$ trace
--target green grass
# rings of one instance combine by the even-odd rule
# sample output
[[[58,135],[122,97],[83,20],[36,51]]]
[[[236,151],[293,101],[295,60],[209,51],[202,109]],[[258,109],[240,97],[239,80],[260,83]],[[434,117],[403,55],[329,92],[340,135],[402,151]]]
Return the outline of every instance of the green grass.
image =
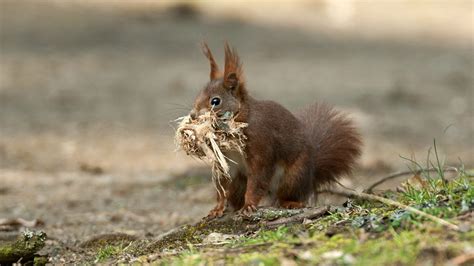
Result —
[[[116,256],[122,253],[123,249],[123,246],[121,245],[117,246],[113,245],[107,245],[103,247],[102,247],[98,250],[96,255],[95,258],[95,263],[107,261],[107,260]]]
[[[251,237],[243,236],[241,237],[230,245],[231,247],[242,246],[249,246],[270,243],[280,241],[290,241],[288,230],[289,232],[289,227],[282,226],[274,230],[263,230],[259,231]]]

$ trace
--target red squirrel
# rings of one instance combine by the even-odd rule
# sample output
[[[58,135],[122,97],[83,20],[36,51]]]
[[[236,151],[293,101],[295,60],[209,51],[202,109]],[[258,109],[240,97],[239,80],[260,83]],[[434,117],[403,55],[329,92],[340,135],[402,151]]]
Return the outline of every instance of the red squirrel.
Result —
[[[295,114],[276,102],[256,99],[249,95],[243,76],[243,69],[238,55],[226,42],[225,47],[225,70],[221,72],[207,44],[203,43],[203,52],[210,63],[210,80],[196,98],[190,114],[191,119],[212,109],[219,115],[229,112],[234,113],[236,121],[248,123],[244,131],[247,138],[244,155],[237,159],[240,163],[232,178],[223,184],[226,193],[217,193],[217,206],[209,212],[208,218],[221,217],[227,205],[243,214],[247,215],[256,210],[261,200],[268,193],[277,168],[283,169],[283,175],[280,179],[276,193],[277,205],[284,208],[302,208],[312,194],[316,194],[319,188],[323,185],[334,183],[342,174],[349,174],[361,152],[362,140],[353,123],[348,117],[325,104],[315,104]]]

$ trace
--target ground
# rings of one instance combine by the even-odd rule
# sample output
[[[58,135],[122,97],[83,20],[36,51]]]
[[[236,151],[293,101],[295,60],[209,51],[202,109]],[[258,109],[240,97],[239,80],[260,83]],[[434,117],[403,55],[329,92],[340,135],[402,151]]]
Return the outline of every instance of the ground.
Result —
[[[199,42],[205,38],[218,59],[222,59],[223,41],[228,40],[241,54],[249,89],[257,98],[277,100],[292,111],[314,101],[326,101],[351,114],[365,138],[363,155],[350,184],[360,187],[394,171],[407,170],[408,161],[399,156],[424,161],[436,138],[438,153],[447,166],[473,166],[473,79],[472,32],[459,27],[439,33],[444,27],[433,27],[429,34],[399,36],[388,33],[373,35],[303,27],[297,23],[279,24],[266,23],[229,16],[208,16],[205,11],[185,5],[169,9],[111,7],[83,5],[51,4],[47,1],[32,3],[5,0],[0,2],[0,181],[0,218],[39,219],[43,225],[34,230],[43,230],[48,236],[43,252],[56,262],[107,260],[106,254],[119,254],[122,250],[114,246],[85,255],[80,245],[97,235],[123,233],[138,240],[152,239],[179,225],[198,222],[213,206],[214,194],[206,165],[174,151],[172,120],[188,112],[196,93],[208,79],[208,64],[199,49]],[[386,240],[397,234],[403,235],[400,245],[414,232],[410,227],[383,233]],[[307,232],[310,245],[319,246],[327,241],[313,228]],[[439,9],[461,19],[466,15],[446,6]],[[355,256],[356,251],[341,246],[343,253]],[[197,255],[193,246],[185,250],[190,257]],[[290,229],[276,230],[286,237]],[[472,237],[455,235],[472,243]],[[423,25],[423,17],[416,20]],[[461,254],[457,251],[447,257]],[[251,238],[259,239],[258,233]]]

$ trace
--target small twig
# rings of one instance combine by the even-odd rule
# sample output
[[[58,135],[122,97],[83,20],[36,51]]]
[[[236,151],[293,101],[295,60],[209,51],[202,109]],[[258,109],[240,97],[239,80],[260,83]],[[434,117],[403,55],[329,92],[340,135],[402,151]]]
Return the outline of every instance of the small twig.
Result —
[[[327,193],[344,196],[349,197],[354,197],[369,200],[375,200],[383,203],[389,205],[395,206],[401,208],[418,215],[431,220],[437,223],[445,226],[453,230],[457,231],[461,231],[459,226],[437,217],[427,213],[419,210],[410,206],[408,206],[396,201],[379,196],[362,192],[352,191],[341,191],[325,190],[321,193]]]
[[[265,227],[272,228],[279,227],[277,226],[296,223],[300,223],[304,221],[304,219],[314,219],[319,217],[323,215],[329,211],[329,207],[327,206],[311,209],[300,214],[294,215],[295,216],[281,218],[273,221],[270,221],[264,224]]]
[[[467,265],[467,263],[472,262],[474,262],[474,252],[468,252],[470,253],[462,254],[450,260],[445,264],[447,265],[451,265],[455,266],[460,265]]]
[[[415,171],[404,171],[395,173],[382,178],[368,187],[365,191],[370,194],[374,188],[389,180],[399,177],[411,174],[416,175],[427,172],[436,172],[440,171],[436,168],[429,168],[427,169],[422,169]],[[441,170],[444,172],[459,172],[457,168],[452,167]]]

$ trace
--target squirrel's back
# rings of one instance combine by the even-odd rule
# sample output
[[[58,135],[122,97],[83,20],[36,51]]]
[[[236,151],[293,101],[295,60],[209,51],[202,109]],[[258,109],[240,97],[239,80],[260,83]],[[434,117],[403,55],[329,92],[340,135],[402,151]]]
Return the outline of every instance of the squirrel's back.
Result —
[[[276,164],[282,160],[292,161],[303,151],[306,141],[304,127],[298,119],[287,109],[276,102],[264,100],[257,100],[249,97],[245,105],[250,107],[249,115],[246,121],[249,125],[245,132],[248,138],[247,143],[249,147],[256,146],[263,146],[263,149],[259,149],[258,154],[259,157],[264,157]]]
[[[319,103],[320,104],[314,104],[295,114],[305,127],[305,131],[313,149],[313,161],[315,168],[315,178],[318,178],[313,183],[317,189],[322,185],[334,182],[342,175],[350,173],[357,159],[361,154],[361,147],[362,145],[361,136],[357,131],[352,120],[345,115],[328,105]]]

